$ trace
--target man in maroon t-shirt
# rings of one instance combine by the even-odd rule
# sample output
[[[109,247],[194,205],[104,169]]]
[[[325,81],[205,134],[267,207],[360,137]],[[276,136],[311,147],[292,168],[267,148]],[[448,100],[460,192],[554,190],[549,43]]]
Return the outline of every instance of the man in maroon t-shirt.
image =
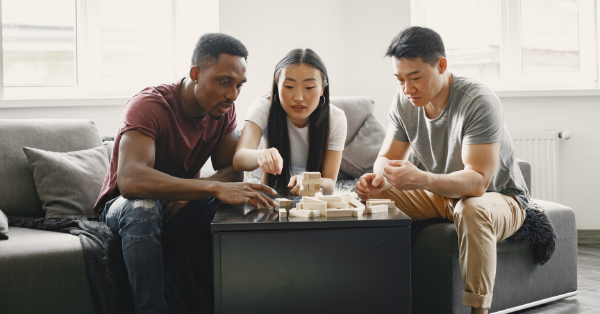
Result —
[[[237,145],[235,101],[245,80],[247,50],[239,40],[225,34],[206,34],[200,38],[194,51],[189,76],[174,83],[146,88],[132,98],[126,106],[115,141],[110,168],[105,178],[101,192],[94,209],[95,214],[114,232],[122,236],[123,252],[133,293],[137,313],[167,313],[167,307],[164,296],[164,276],[162,259],[161,234],[164,225],[177,228],[192,226],[210,237],[210,225],[220,201],[233,204],[247,203],[257,208],[260,202],[265,206],[277,206],[272,200],[260,191],[275,194],[272,189],[263,185],[238,182],[242,176],[232,168],[233,156]],[[210,156],[217,173],[207,178],[199,178],[199,171]]]

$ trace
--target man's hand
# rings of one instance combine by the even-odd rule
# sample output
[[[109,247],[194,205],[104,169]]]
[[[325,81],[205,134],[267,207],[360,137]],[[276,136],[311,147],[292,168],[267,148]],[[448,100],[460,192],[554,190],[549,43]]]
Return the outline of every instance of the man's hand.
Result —
[[[265,149],[260,152],[257,157],[257,162],[260,168],[265,172],[271,174],[276,175],[280,175],[283,167],[283,159],[276,148],[268,148],[270,149]]]
[[[166,221],[169,221],[178,211],[178,210],[182,208],[188,204],[188,201],[164,201],[162,202],[164,217]]]
[[[428,181],[427,173],[420,170],[410,162],[405,160],[391,160],[384,168],[383,177],[398,190],[406,190],[425,189]]]
[[[289,182],[287,186],[291,188],[290,193],[294,195],[299,195],[299,191],[301,186],[301,181],[303,177],[303,175],[297,175],[291,177]]]
[[[229,204],[240,204],[245,203],[250,205],[259,210],[259,202],[266,208],[278,206],[273,200],[261,192],[261,191],[275,195],[277,192],[267,186],[260,184],[248,183],[242,182],[240,183],[224,183],[219,186],[216,195],[217,198],[222,201]]]
[[[360,199],[368,199],[377,195],[381,193],[382,190],[385,186],[386,182],[382,174],[368,173],[361,176],[356,184],[355,189],[356,194],[358,195]]]

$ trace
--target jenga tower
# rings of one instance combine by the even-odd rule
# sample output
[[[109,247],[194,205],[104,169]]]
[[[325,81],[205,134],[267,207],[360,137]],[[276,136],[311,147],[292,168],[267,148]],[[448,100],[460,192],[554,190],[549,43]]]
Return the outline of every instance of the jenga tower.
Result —
[[[302,181],[300,182],[301,186],[299,193],[302,196],[315,196],[316,193],[321,192],[322,194],[321,184],[323,183],[323,179],[321,177],[321,172],[304,172]]]

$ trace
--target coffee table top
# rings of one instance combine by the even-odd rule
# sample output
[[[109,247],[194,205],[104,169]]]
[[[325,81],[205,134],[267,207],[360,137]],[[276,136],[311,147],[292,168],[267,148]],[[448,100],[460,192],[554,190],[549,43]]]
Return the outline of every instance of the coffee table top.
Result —
[[[321,229],[344,228],[387,227],[399,227],[411,225],[411,219],[405,214],[397,208],[391,209],[386,213],[367,214],[357,217],[315,217],[311,218],[297,217],[289,217],[283,221],[279,221],[278,212],[271,210],[257,210],[249,205],[239,205],[221,204],[212,222],[211,226],[212,232],[221,231],[273,230],[296,229]]]

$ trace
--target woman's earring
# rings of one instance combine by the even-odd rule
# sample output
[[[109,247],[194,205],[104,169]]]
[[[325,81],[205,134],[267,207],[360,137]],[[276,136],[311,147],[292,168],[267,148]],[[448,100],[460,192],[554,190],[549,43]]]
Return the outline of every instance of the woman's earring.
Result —
[[[273,97],[273,98],[276,103],[280,102],[278,100],[278,94],[275,94]]]
[[[321,107],[325,105],[325,103],[326,99],[325,99],[324,95],[320,96],[323,98],[323,104],[318,105]]]

